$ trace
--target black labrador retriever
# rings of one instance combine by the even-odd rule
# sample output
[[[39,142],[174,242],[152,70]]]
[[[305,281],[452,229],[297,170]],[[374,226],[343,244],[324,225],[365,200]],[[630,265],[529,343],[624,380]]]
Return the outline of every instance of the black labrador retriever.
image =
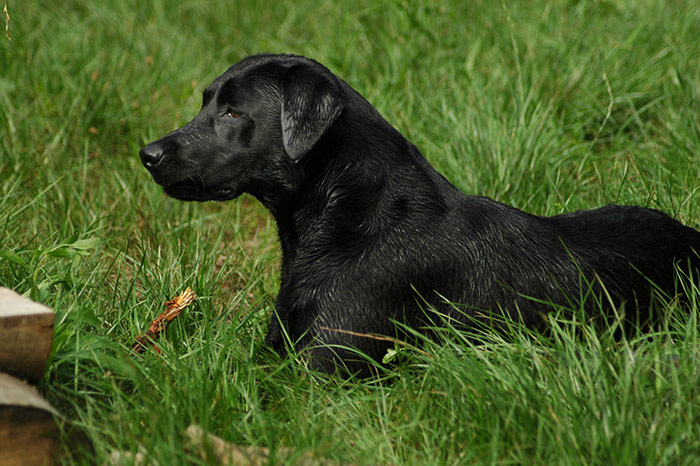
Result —
[[[539,326],[555,305],[584,310],[591,316],[621,312],[637,324],[651,320],[654,297],[658,291],[670,298],[677,294],[677,268],[693,272],[700,267],[700,234],[658,211],[639,207],[615,205],[551,217],[537,217],[483,197],[465,195],[448,182],[368,101],[324,66],[308,58],[286,55],[257,55],[246,58],[223,73],[204,91],[201,111],[190,123],[141,149],[141,161],[168,195],[187,201],[230,200],[245,192],[253,195],[271,211],[277,223],[282,250],[281,286],[266,342],[282,354],[287,336],[299,350],[304,348],[312,367],[330,372],[341,362],[347,371],[368,374],[369,368],[356,351],[380,360],[391,343],[368,335],[397,336],[396,321],[419,331],[434,322],[460,325],[514,319],[528,326]]]

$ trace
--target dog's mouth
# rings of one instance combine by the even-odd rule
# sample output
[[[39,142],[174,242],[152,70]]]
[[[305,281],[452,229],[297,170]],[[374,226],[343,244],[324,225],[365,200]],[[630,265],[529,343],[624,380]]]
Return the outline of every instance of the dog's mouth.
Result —
[[[195,179],[185,179],[173,183],[163,184],[163,189],[166,194],[174,198],[185,201],[223,201],[232,199],[238,196],[240,193],[230,187],[224,186],[217,187],[215,186],[205,186],[202,182]]]
[[[194,201],[207,200],[204,184],[195,182],[194,180],[189,179],[187,180],[182,180],[171,183],[164,183],[162,184],[164,192],[168,195],[177,199],[187,201],[191,200]]]

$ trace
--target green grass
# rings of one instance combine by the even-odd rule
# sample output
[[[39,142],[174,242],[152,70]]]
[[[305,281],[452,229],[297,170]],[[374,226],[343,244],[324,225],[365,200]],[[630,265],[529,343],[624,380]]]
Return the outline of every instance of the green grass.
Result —
[[[700,227],[700,5],[692,0],[462,2],[337,1],[277,2],[239,1],[8,1],[11,41],[0,39],[0,282],[57,310],[54,348],[40,391],[67,417],[61,428],[64,463],[101,464],[113,450],[143,451],[161,464],[202,463],[198,452],[183,447],[181,433],[191,422],[238,444],[293,448],[299,453],[356,464],[693,464],[700,453],[700,347],[697,301],[687,309],[670,308],[667,328],[654,336],[642,335],[615,341],[609,332],[560,319],[552,336],[535,341],[517,328],[508,343],[487,334],[473,340],[451,331],[440,344],[427,343],[423,352],[399,348],[400,364],[378,381],[345,381],[314,376],[292,357],[281,361],[265,353],[261,344],[279,283],[279,251],[273,219],[249,196],[229,203],[185,204],[166,197],[138,162],[138,148],[184,123],[198,112],[203,87],[229,66],[248,54],[262,51],[300,53],[319,59],[361,92],[454,183],[466,192],[486,195],[534,213],[549,215],[613,203],[636,204],[660,209],[694,227]],[[164,353],[132,357],[128,347],[169,299],[190,285],[200,298],[175,321],[159,344]]]

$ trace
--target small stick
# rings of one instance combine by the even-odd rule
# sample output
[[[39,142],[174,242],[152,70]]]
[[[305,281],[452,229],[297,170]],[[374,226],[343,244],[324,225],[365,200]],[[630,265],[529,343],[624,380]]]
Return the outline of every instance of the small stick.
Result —
[[[341,329],[331,328],[324,326],[319,326],[321,330],[338,333],[365,338],[394,343],[400,346],[412,349],[432,359],[434,357],[422,349],[398,339],[384,336],[364,333],[356,332],[348,330]]]
[[[195,300],[195,293],[188,287],[184,292],[176,297],[172,300],[165,303],[166,310],[157,317],[150,325],[147,331],[137,338],[131,349],[138,353],[142,353],[146,348],[150,344],[164,331],[167,324],[177,317],[181,311]],[[156,351],[160,352],[155,344]]]

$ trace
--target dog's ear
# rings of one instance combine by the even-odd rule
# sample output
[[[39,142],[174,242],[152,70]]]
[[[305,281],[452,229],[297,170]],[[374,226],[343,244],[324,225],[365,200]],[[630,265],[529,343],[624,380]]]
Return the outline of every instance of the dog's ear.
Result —
[[[311,149],[342,112],[343,107],[341,102],[339,86],[329,71],[319,71],[302,64],[293,66],[287,71],[282,80],[282,96],[281,117],[282,133],[284,149],[292,160],[297,161]]]

